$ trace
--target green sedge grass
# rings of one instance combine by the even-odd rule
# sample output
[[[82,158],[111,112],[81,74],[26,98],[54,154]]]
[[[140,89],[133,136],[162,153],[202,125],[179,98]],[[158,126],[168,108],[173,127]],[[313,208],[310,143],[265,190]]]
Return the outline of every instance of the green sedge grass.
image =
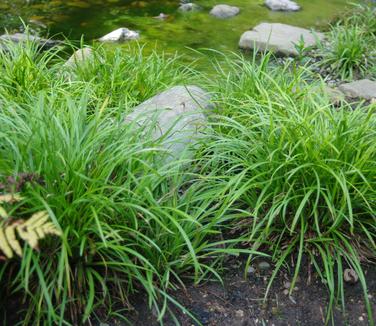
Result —
[[[237,255],[250,250],[237,249],[240,239],[222,240],[223,225],[233,218],[228,209],[229,202],[222,189],[213,185],[207,186],[201,176],[189,171],[190,161],[164,163],[164,149],[137,125],[124,123],[124,116],[137,103],[172,84],[185,84],[195,77],[185,68],[174,68],[177,60],[155,55],[143,56],[141,52],[125,55],[118,51],[108,54],[100,48],[94,61],[63,73],[64,61],[59,59],[60,53],[39,53],[36,46],[27,44],[22,46],[10,45],[13,57],[1,56],[2,80],[0,85],[1,121],[0,176],[15,175],[24,171],[37,174],[44,180],[43,185],[32,184],[22,191],[26,214],[43,208],[48,211],[55,224],[61,228],[63,235],[60,240],[46,238],[39,252],[26,248],[22,261],[7,261],[1,268],[1,282],[4,292],[15,293],[23,298],[27,308],[18,312],[23,325],[42,323],[64,325],[94,322],[97,311],[111,311],[112,306],[130,308],[129,297],[136,292],[145,292],[149,306],[157,312],[160,322],[172,303],[185,310],[171,295],[172,290],[184,287],[183,279],[188,277],[197,283],[211,276],[219,278],[220,261],[227,255]],[[98,68],[99,60],[109,60]],[[144,93],[139,90],[147,86]],[[20,62],[12,67],[13,62]]]
[[[215,135],[206,139],[201,158],[202,173],[217,174],[217,181],[229,188],[228,196],[249,221],[244,231],[253,250],[263,248],[271,252],[276,266],[265,295],[269,294],[270,286],[280,270],[293,257],[294,263],[291,292],[301,271],[303,256],[308,258],[329,291],[328,323],[335,304],[340,303],[344,309],[346,298],[344,293],[343,272],[344,268],[352,268],[358,275],[363,289],[369,320],[373,320],[362,263],[376,260],[376,202],[375,165],[376,151],[373,142],[376,122],[374,106],[353,108],[346,104],[336,111],[318,85],[304,78],[308,71],[290,64],[280,68],[269,64],[270,56],[265,56],[258,60],[238,58],[224,75],[227,79],[219,78],[211,85],[219,109],[212,125]]]

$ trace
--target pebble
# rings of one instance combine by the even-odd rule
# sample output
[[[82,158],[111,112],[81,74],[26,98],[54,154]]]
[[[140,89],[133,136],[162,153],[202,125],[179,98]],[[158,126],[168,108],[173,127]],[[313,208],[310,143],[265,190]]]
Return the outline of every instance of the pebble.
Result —
[[[344,275],[343,275],[345,283],[346,282],[351,283],[355,283],[357,282],[359,278],[356,272],[352,269],[349,268],[344,270]]]
[[[284,283],[284,288],[286,289],[290,289],[291,285],[291,283],[287,281],[285,282]]]
[[[287,296],[289,294],[289,290],[287,289],[286,288],[283,292],[283,294]]]
[[[242,310],[239,310],[235,311],[235,316],[238,318],[243,318],[244,316],[244,311]]]
[[[263,261],[259,263],[258,266],[259,269],[264,271],[270,269],[271,265],[267,262]]]
[[[250,266],[247,271],[248,274],[254,274],[256,270],[255,269],[254,267]]]

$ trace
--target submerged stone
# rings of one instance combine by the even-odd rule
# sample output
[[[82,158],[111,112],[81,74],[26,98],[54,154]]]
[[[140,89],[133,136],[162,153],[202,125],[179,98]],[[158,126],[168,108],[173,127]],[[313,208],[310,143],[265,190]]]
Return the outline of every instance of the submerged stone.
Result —
[[[267,50],[275,52],[278,54],[289,56],[297,56],[299,53],[296,47],[303,39],[304,41],[304,46],[307,47],[315,46],[318,40],[324,39],[324,35],[321,33],[315,33],[309,30],[302,28],[279,23],[261,23],[254,28],[253,30],[243,33],[239,42],[239,47],[243,49],[249,49],[263,51]]]
[[[221,4],[214,6],[210,12],[211,15],[222,19],[229,18],[235,16],[239,14],[240,10],[238,7],[226,5],[227,4]]]
[[[46,39],[36,36],[28,34],[22,33],[16,33],[14,34],[4,34],[0,36],[0,46],[6,48],[6,42],[20,43],[31,42],[32,42],[43,48],[50,48],[59,44],[61,44],[61,42],[56,40]]]
[[[265,0],[265,5],[270,9],[274,11],[296,11],[300,10],[300,6],[295,2],[290,0]]]
[[[179,6],[178,10],[181,12],[193,12],[201,10],[201,7],[199,5],[192,3],[183,3]]]
[[[99,41],[104,42],[117,42],[140,39],[139,38],[140,36],[138,32],[130,30],[127,28],[119,28],[105,35],[99,39]]]

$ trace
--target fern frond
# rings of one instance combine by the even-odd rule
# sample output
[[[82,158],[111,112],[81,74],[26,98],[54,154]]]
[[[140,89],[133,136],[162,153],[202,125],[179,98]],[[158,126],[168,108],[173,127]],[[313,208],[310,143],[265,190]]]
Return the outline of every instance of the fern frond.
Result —
[[[0,207],[0,218],[7,219],[9,217],[7,212],[1,205]]]
[[[16,236],[15,230],[17,225],[13,224],[5,228],[5,236],[11,248],[18,256],[22,257],[22,249],[20,244]]]
[[[27,243],[32,249],[37,249],[39,241],[49,235],[56,235],[60,237],[61,233],[52,222],[48,221],[49,217],[48,213],[45,210],[34,214],[27,220],[19,220],[7,225],[0,225],[0,249],[8,259],[12,258],[15,252],[18,256],[22,257],[22,251],[20,239]]]
[[[18,194],[2,194],[4,195],[0,195],[0,203],[7,203],[18,202],[22,200],[23,198]]]
[[[8,259],[12,258],[13,256],[13,252],[6,238],[3,225],[1,225],[0,228],[0,249],[5,255]]]

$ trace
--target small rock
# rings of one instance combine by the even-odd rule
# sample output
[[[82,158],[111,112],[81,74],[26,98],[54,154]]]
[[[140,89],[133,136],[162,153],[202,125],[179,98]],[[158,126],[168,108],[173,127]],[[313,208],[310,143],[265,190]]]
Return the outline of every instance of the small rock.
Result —
[[[169,16],[169,15],[162,13],[161,13],[157,16],[153,17],[154,19],[163,20],[167,19]]]
[[[361,316],[357,319],[360,321],[364,321],[364,317],[362,316]]]
[[[289,296],[289,290],[285,289],[283,292],[283,294],[287,296],[288,294]]]
[[[247,271],[248,274],[254,274],[256,270],[255,269],[254,267],[250,266]]]
[[[362,79],[364,80],[359,80],[352,82],[340,85],[339,90],[343,92],[347,97],[352,98],[358,98],[367,100],[371,100],[372,98],[376,98],[376,82],[366,79]]]
[[[127,28],[119,28],[105,35],[99,39],[99,41],[104,42],[117,42],[140,39],[139,38],[140,36],[138,32],[130,30]]]
[[[178,11],[183,12],[195,12],[201,10],[201,7],[196,4],[192,3],[182,3],[178,9]]]
[[[265,261],[263,261],[258,264],[258,268],[263,271],[268,270],[270,269],[271,265],[267,262]]]
[[[244,311],[242,310],[236,310],[235,312],[235,316],[238,318],[243,318],[244,316]]]
[[[37,36],[35,36],[28,34],[20,33],[16,33],[14,34],[4,34],[0,36],[0,46],[3,46],[6,50],[6,42],[21,43],[29,42],[33,42],[42,48],[50,48],[54,46],[58,45],[62,43],[63,42],[49,39],[44,39]]]
[[[284,282],[284,288],[286,289],[290,289],[291,285],[292,284],[288,281]]]
[[[211,15],[221,19],[225,19],[228,18],[235,16],[239,14],[240,10],[238,7],[226,5],[227,4],[220,4],[215,6],[214,6],[210,12]]]
[[[270,9],[274,11],[296,11],[300,10],[300,6],[295,2],[290,0],[265,0],[265,5]]]
[[[353,284],[357,282],[359,278],[357,274],[353,269],[349,268],[344,270],[344,278],[345,282],[352,283],[354,283]]]

